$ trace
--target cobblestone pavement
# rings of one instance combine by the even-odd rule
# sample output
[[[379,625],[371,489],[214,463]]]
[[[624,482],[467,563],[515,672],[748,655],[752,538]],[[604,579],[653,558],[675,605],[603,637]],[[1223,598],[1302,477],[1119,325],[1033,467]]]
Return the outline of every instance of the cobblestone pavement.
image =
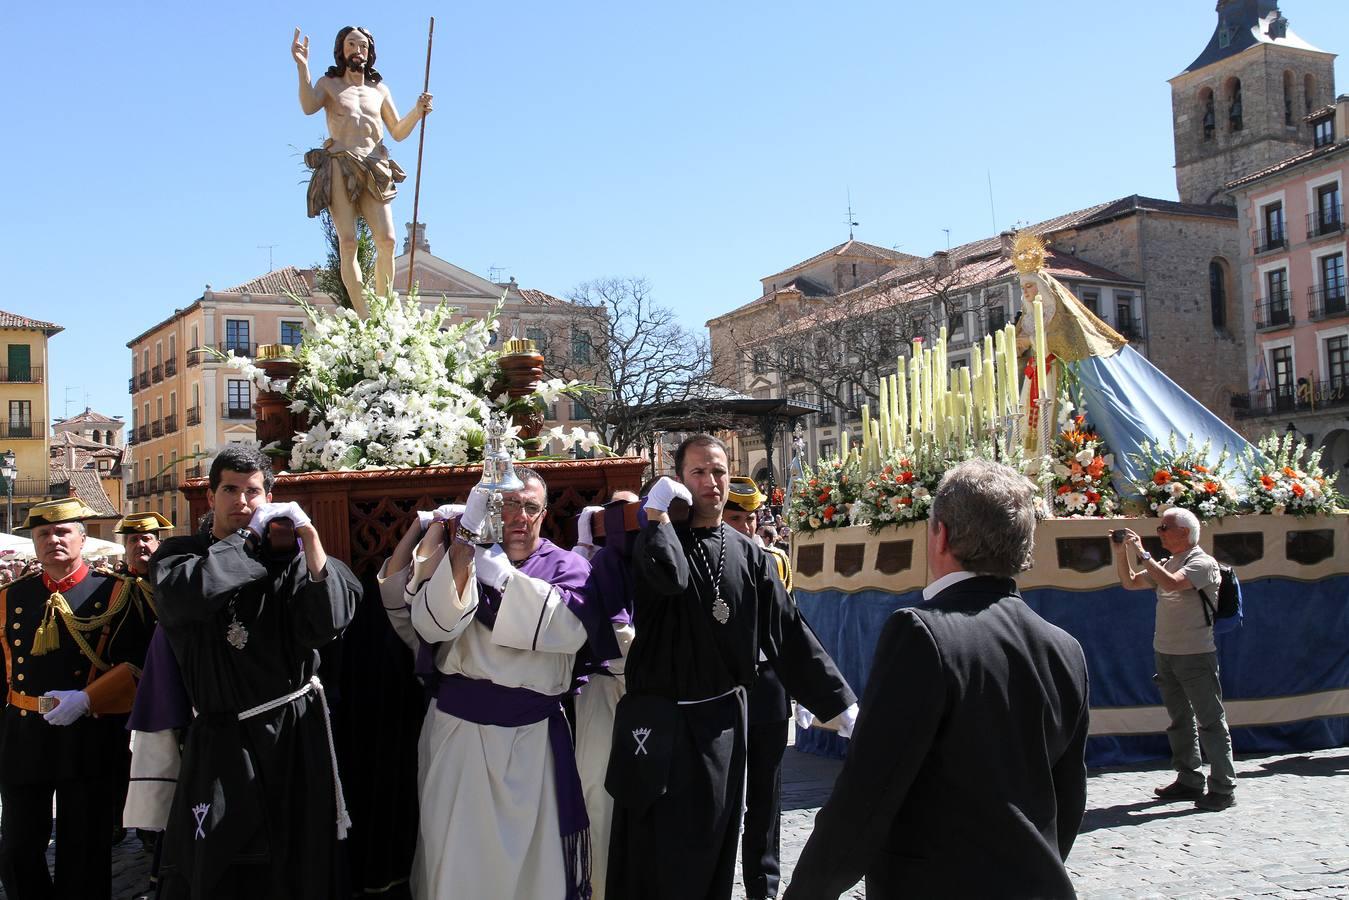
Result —
[[[1173,772],[1163,763],[1090,771],[1086,816],[1067,865],[1082,898],[1205,898],[1284,897],[1300,898],[1349,897],[1349,747],[1275,756],[1237,757],[1238,805],[1221,813],[1201,813],[1190,803],[1162,803],[1152,796],[1153,788],[1170,782]],[[842,764],[788,750],[784,764],[783,868],[787,881],[810,832],[815,816]],[[848,898],[866,897],[860,884],[843,895]],[[737,880],[736,898],[745,897]]]
[[[1349,747],[1314,752],[1237,758],[1239,805],[1221,813],[1199,813],[1188,803],[1161,803],[1152,798],[1152,788],[1170,781],[1171,772],[1161,763],[1126,768],[1093,770],[1089,776],[1087,813],[1067,866],[1083,898],[1226,898],[1251,897],[1312,898],[1349,896]],[[810,833],[816,812],[825,799],[842,764],[788,749],[784,763],[783,865],[787,880]],[[145,888],[149,861],[133,833],[114,850],[114,898],[130,900]],[[860,884],[843,895],[848,898],[866,897]],[[744,898],[737,871],[736,899]]]

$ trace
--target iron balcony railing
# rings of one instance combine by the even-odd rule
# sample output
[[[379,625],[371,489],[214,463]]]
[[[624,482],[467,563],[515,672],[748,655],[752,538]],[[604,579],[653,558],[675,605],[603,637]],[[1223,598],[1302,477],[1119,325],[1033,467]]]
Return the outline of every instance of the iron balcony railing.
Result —
[[[138,376],[138,384],[141,389],[149,388],[150,384],[150,375],[149,371],[142,371]]]
[[[137,390],[137,381],[134,375],[129,378],[129,382],[128,387],[129,393],[134,394]]]
[[[1306,411],[1349,407],[1349,377],[1313,382],[1303,382],[1295,386],[1281,386],[1265,390],[1231,395],[1231,404],[1234,415],[1239,419],[1284,414],[1296,411]]]
[[[227,403],[222,405],[221,412],[222,417],[228,419],[254,419],[254,413],[251,405],[245,406],[238,406]]]
[[[1337,205],[1308,213],[1306,217],[1308,238],[1311,239],[1344,233],[1345,228],[1342,206]]]
[[[1115,326],[1115,330],[1122,336],[1130,341],[1141,341],[1143,337],[1140,319],[1133,317],[1129,317],[1122,319],[1117,319]]]
[[[166,434],[172,434],[178,430],[178,420],[176,414],[171,414],[165,417],[164,422],[164,430]]]
[[[155,365],[152,370],[152,382],[157,383],[163,380],[163,365]]]
[[[1308,295],[1308,304],[1310,319],[1317,320],[1346,315],[1349,311],[1349,305],[1346,298],[1346,286],[1342,283],[1337,285],[1325,285],[1309,288]]]
[[[252,358],[256,356],[256,344],[252,344],[242,341],[227,341],[219,342],[218,349],[222,352],[227,353],[232,350],[236,356],[244,356]]]
[[[38,438],[42,436],[37,427],[30,421],[10,421],[6,422],[0,421],[0,438],[17,438],[21,439],[32,438]]]
[[[43,368],[39,366],[0,366],[0,382],[13,383],[43,383]]]
[[[187,468],[184,473],[184,478],[189,479],[202,477],[203,473],[203,468],[199,465],[194,465],[194,466]]]
[[[29,478],[18,478],[12,484],[12,495],[16,498],[24,497],[31,498],[44,498],[52,496],[53,492],[49,481],[45,479]],[[3,486],[0,486],[0,490],[4,490]],[[0,477],[0,481],[5,480]]]
[[[1261,254],[1283,249],[1287,247],[1286,233],[1283,227],[1273,229],[1261,229],[1256,232],[1255,253]]]
[[[1256,324],[1258,329],[1274,329],[1291,327],[1295,323],[1295,319],[1291,311],[1290,298],[1287,292],[1280,294],[1274,294],[1256,304]]]
[[[176,357],[171,357],[165,361],[164,368],[165,377],[170,377],[177,374],[178,369]]]
[[[190,367],[200,365],[202,358],[202,353],[194,350],[189,350],[186,355],[186,366]]]
[[[192,426],[200,424],[201,420],[200,407],[195,406],[187,409],[186,414],[186,426]]]
[[[156,438],[163,436],[164,432],[162,420],[156,420],[151,425],[151,437]]]

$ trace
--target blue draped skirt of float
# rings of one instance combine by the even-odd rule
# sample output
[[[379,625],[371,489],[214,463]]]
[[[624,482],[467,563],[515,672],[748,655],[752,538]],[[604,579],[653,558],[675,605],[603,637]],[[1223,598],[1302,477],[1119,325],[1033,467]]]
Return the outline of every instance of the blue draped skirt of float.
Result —
[[[1270,578],[1244,584],[1244,626],[1217,639],[1225,702],[1286,697],[1288,716],[1280,716],[1278,701],[1261,713],[1266,724],[1232,728],[1233,746],[1237,753],[1278,753],[1349,745],[1349,716],[1287,720],[1299,717],[1293,707],[1298,698],[1329,691],[1349,691],[1349,576],[1340,575],[1312,582]],[[1160,707],[1161,698],[1152,680],[1154,669],[1152,642],[1155,596],[1151,591],[1129,591],[1114,587],[1091,591],[1032,589],[1024,592],[1025,601],[1044,618],[1068,631],[1083,645],[1088,666],[1092,710]],[[921,591],[896,594],[872,589],[853,593],[797,590],[794,595],[804,615],[860,697],[870,673],[876,641],[887,619],[895,610],[921,602]],[[1087,745],[1087,765],[1095,767],[1127,764],[1170,756],[1164,733],[1092,736]],[[817,728],[797,731],[796,748],[819,755],[843,759],[848,742],[833,733]]]

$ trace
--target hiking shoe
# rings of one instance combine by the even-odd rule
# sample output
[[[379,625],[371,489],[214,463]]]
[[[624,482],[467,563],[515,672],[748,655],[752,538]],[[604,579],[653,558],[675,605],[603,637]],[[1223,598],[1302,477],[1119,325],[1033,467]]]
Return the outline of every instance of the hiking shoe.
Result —
[[[1177,781],[1166,786],[1155,788],[1153,793],[1160,799],[1169,801],[1176,800],[1191,800],[1198,801],[1206,796],[1203,788],[1189,786]]]
[[[1195,804],[1196,808],[1207,811],[1221,811],[1237,804],[1235,793],[1215,793],[1210,791],[1198,799]]]

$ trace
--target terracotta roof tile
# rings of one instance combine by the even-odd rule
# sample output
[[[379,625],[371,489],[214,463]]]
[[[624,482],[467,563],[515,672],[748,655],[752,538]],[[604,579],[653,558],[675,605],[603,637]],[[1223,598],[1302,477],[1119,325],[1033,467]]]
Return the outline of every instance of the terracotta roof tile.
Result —
[[[52,485],[67,484],[71,495],[79,498],[98,513],[99,517],[108,518],[117,517],[119,514],[104,490],[96,472],[90,471],[74,471],[63,468],[52,468],[50,479]]]
[[[312,270],[301,270],[293,266],[286,266],[281,269],[270,272],[237,286],[218,291],[216,293],[264,294],[306,296],[312,295],[311,283]]]
[[[121,420],[112,418],[91,410],[87,407],[83,412],[67,419],[56,420],[55,425],[66,425],[82,423],[97,424],[112,424],[122,426],[126,424]]]
[[[857,257],[878,260],[888,260],[899,261],[918,258],[912,255],[860,241],[850,240],[769,276],[771,278],[810,266],[822,260],[835,256]]]
[[[1131,195],[1062,214],[1026,227],[1022,231],[1041,236],[1049,236],[1056,232],[1099,223],[1145,211],[1236,220],[1236,208],[1228,205],[1189,204],[1138,195]],[[909,281],[935,269],[935,257],[921,257],[873,248],[904,259],[878,278],[839,296],[846,297],[859,291],[875,292],[878,285]],[[966,243],[946,251],[953,267],[968,266],[975,261],[995,257],[1001,259],[1002,236],[993,236]],[[1119,274],[1076,258],[1058,254],[1066,267],[1063,275],[1127,283],[1136,283]],[[775,295],[772,291],[709,321],[714,321],[768,302]],[[849,244],[843,244],[784,271],[789,272],[836,253]],[[988,280],[991,276],[981,276],[980,280]]]
[[[1224,188],[1230,191],[1293,168],[1299,165],[1333,155],[1349,147],[1349,138],[1292,156],[1262,169],[1225,184]]]
[[[64,330],[63,326],[52,323],[34,319],[5,311],[0,310],[0,328],[35,330],[44,331],[49,337]]]
[[[567,301],[561,299],[540,290],[524,288],[517,288],[519,294],[527,305],[550,306],[567,305]]]

